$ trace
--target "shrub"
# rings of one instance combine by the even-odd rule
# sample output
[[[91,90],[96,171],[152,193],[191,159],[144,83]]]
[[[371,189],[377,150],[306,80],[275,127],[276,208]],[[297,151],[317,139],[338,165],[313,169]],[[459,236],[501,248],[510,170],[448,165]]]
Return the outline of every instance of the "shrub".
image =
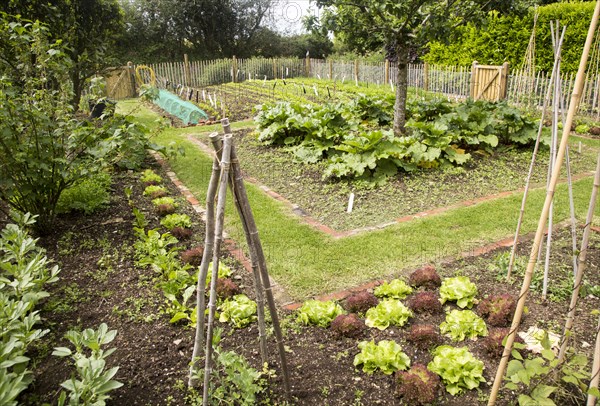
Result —
[[[98,210],[105,208],[110,202],[110,195],[109,191],[112,180],[110,175],[105,172],[100,172],[88,178],[82,179],[62,192],[57,203],[57,213],[66,213],[72,211],[80,211],[88,215]]]
[[[339,335],[347,337],[354,338],[360,336],[366,329],[365,324],[356,314],[352,313],[347,315],[342,314],[337,316],[332,322],[331,327],[332,330]]]
[[[177,208],[173,205],[167,204],[161,204],[163,205],[156,206],[156,210],[159,215],[159,216],[163,217],[167,215],[175,213],[176,209]]]
[[[487,322],[491,325],[497,327],[505,327],[510,325],[517,305],[516,299],[512,296],[508,294],[501,294],[499,295],[493,295],[482,300],[477,307],[479,314],[486,318]]]
[[[419,292],[410,298],[408,302],[408,306],[413,312],[418,313],[427,313],[434,314],[441,313],[443,309],[441,304],[436,294],[432,292],[424,291],[426,292]]]
[[[345,308],[349,311],[355,313],[365,313],[368,309],[377,305],[379,301],[376,296],[372,293],[365,290],[353,294],[346,299],[345,304]]]
[[[427,370],[426,366],[421,364],[415,364],[407,371],[396,371],[397,394],[402,397],[405,403],[412,405],[425,405],[433,403],[436,398],[436,394],[440,379],[437,375]]]
[[[237,284],[228,278],[218,278],[216,286],[216,292],[219,297],[224,298],[230,298],[241,293],[241,290]]]
[[[504,346],[503,339],[509,334],[510,330],[509,328],[493,328],[489,330],[489,335],[483,339],[482,344],[484,348],[490,355],[499,357],[503,354]],[[514,342],[524,344],[524,340],[516,333]]]
[[[428,289],[434,289],[441,285],[441,279],[435,268],[430,265],[416,270],[410,275],[409,280],[409,284],[414,287],[420,287],[422,286]]]
[[[407,339],[408,341],[412,343],[419,348],[425,350],[432,348],[434,346],[438,345],[442,342],[442,338],[438,330],[437,326],[432,325],[428,324],[416,324],[411,326]]]
[[[199,266],[201,263],[204,251],[204,247],[200,245],[187,250],[186,250],[181,253],[181,258],[182,262],[189,264],[193,266]]]

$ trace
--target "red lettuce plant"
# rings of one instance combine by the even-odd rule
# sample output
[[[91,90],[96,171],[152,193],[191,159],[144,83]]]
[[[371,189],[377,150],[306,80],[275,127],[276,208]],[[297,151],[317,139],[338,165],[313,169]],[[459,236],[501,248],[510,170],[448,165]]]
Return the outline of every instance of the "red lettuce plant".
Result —
[[[337,316],[333,321],[331,325],[332,330],[339,335],[347,337],[354,338],[360,336],[366,329],[364,321],[359,318],[356,314],[352,313],[347,315],[342,314]]]
[[[432,404],[435,400],[440,381],[439,376],[428,370],[426,366],[421,364],[415,364],[407,371],[397,371],[395,375],[397,387],[396,393],[403,398],[404,402],[409,405],[423,405]]]
[[[411,310],[416,313],[425,313],[436,314],[442,312],[443,308],[436,294],[432,292],[428,291],[419,292],[410,298],[408,302],[408,305]]]
[[[416,270],[410,275],[409,280],[409,284],[414,287],[420,287],[422,286],[428,289],[434,289],[441,285],[441,279],[439,275],[434,267],[430,265],[421,268]]]
[[[241,290],[237,284],[228,278],[218,278],[216,285],[216,292],[219,297],[224,298],[230,298],[241,293]]]
[[[191,229],[182,227],[176,227],[171,230],[171,234],[175,236],[178,240],[184,240],[189,238],[192,236],[193,232]]]
[[[182,252],[181,257],[182,262],[189,264],[193,266],[200,266],[201,262],[203,256],[204,250],[203,246],[199,245],[197,246]]]
[[[433,325],[427,324],[416,324],[411,326],[407,340],[412,343],[416,346],[421,349],[429,349],[441,343],[442,342],[442,338],[438,330],[438,327]]]
[[[491,295],[484,299],[478,304],[477,309],[478,313],[485,318],[490,325],[498,327],[505,327],[510,325],[516,308],[517,302],[515,298],[508,294]]]
[[[362,313],[366,312],[369,308],[374,307],[379,303],[379,299],[372,293],[365,290],[355,293],[347,298],[345,304],[345,308],[349,311],[355,313]]]
[[[509,328],[494,328],[490,330],[489,334],[482,342],[482,346],[490,355],[499,357],[503,354],[504,346],[503,339],[509,334],[510,330]],[[515,336],[515,342],[524,344],[523,340],[517,333]]]

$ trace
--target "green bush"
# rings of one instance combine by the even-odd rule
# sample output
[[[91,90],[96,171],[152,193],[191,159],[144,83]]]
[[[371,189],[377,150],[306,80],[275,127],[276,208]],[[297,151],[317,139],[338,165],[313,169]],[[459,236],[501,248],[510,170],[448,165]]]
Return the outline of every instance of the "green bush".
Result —
[[[503,16],[491,14],[488,23],[482,27],[476,27],[470,24],[462,28],[458,38],[449,44],[438,42],[431,42],[429,52],[423,59],[427,62],[434,64],[457,65],[469,66],[475,60],[482,64],[501,64],[507,60],[514,69],[520,67],[523,63],[533,26],[534,11],[532,8],[525,17]],[[554,60],[550,28],[550,21],[560,20],[561,24],[567,26],[562,52],[561,69],[566,72],[576,72],[594,8],[594,2],[560,2],[538,7],[539,14],[536,32],[536,67],[550,73]]]
[[[110,201],[110,188],[112,180],[110,175],[105,172],[100,172],[88,178],[83,179],[72,186],[63,191],[59,198],[57,205],[57,213],[65,213],[73,211],[80,211],[88,215],[106,207]]]

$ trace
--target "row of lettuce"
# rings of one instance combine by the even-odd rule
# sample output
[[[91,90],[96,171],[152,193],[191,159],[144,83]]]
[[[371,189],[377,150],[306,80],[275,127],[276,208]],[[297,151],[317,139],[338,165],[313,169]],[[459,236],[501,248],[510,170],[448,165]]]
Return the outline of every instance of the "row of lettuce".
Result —
[[[353,178],[379,180],[392,176],[401,171],[410,172],[423,168],[431,168],[466,164],[472,157],[474,151],[490,154],[501,145],[527,145],[535,142],[537,135],[537,126],[534,120],[504,102],[495,103],[469,100],[463,103],[455,104],[442,100],[428,100],[412,98],[407,109],[407,136],[395,136],[390,127],[393,117],[394,95],[379,95],[359,95],[350,102],[316,104],[297,102],[266,103],[259,106],[255,120],[257,124],[258,138],[264,145],[286,147],[298,161],[310,164],[319,163],[324,165],[324,178]],[[547,133],[544,132],[543,142],[547,142]]]

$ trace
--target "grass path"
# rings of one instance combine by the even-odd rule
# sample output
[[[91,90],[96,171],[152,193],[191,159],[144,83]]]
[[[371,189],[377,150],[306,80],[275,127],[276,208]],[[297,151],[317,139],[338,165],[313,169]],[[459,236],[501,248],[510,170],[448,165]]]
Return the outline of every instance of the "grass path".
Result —
[[[382,230],[336,240],[303,223],[283,204],[269,197],[255,185],[247,183],[248,193],[267,258],[270,273],[287,291],[296,300],[353,286],[374,279],[394,275],[425,263],[431,263],[513,235],[521,202],[521,194],[447,211],[441,214],[391,226]],[[205,200],[211,165],[211,159],[185,138],[184,135],[205,130],[194,128],[169,128],[156,137],[155,141],[163,145],[174,143],[183,148],[186,155],[169,162],[176,174],[196,196],[202,204]],[[536,190],[530,195],[523,225],[523,233],[535,230],[546,191]],[[593,181],[589,178],[574,183],[576,213],[579,219],[585,218]],[[139,122],[151,126],[159,116],[134,101],[119,102],[119,111],[132,111]],[[226,214],[226,229],[237,242],[243,242],[243,231],[232,205],[228,202]],[[568,218],[567,185],[560,185],[557,190],[555,204],[555,223]],[[595,214],[600,215],[600,207]]]

